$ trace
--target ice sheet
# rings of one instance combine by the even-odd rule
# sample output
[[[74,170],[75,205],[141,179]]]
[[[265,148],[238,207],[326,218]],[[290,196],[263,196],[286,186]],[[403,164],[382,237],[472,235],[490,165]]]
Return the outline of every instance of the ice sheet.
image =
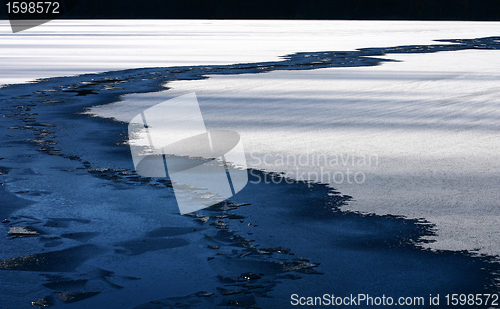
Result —
[[[0,20],[0,85],[26,82],[41,78],[134,68],[220,64],[279,60],[278,56],[303,51],[342,50],[352,50],[363,47],[380,47],[413,44],[431,44],[433,39],[459,38],[463,39],[498,35],[500,26],[497,22],[372,21],[266,21],[248,20],[244,21],[214,20],[54,20],[42,25],[13,35],[8,20]]]
[[[272,297],[259,297],[259,306],[276,308],[287,302],[291,291],[345,294],[363,292],[397,295],[440,293],[485,293],[497,268],[488,258],[471,258],[468,253],[420,250],[420,235],[432,235],[425,223],[388,216],[374,216],[331,210],[347,200],[321,185],[292,184],[282,185],[250,184],[236,198],[241,207],[208,211],[194,218],[177,216],[172,192],[160,189],[169,183],[135,177],[128,146],[123,144],[127,124],[74,114],[89,106],[117,99],[120,93],[156,91],[156,82],[173,77],[172,69],[160,68],[47,80],[38,84],[3,88],[0,95],[4,105],[1,173],[12,211],[17,209],[8,225],[37,228],[42,235],[13,239],[3,238],[3,300],[22,308],[32,307],[30,302],[51,293],[44,284],[65,285],[60,279],[4,269],[15,269],[20,257],[33,253],[35,258],[61,256],[71,263],[70,255],[83,251],[90,255],[99,247],[104,252],[91,257],[66,277],[88,281],[89,292],[102,292],[87,300],[66,306],[73,308],[133,306],[165,297],[179,305],[190,301],[188,294],[201,290],[216,293],[205,300],[220,303],[228,286],[218,279],[252,272],[261,276]],[[477,249],[486,253],[498,254],[498,138],[498,51],[469,50],[463,51],[385,56],[402,62],[385,62],[378,67],[321,69],[312,71],[277,71],[264,74],[220,75],[203,80],[170,82],[166,92],[124,96],[123,102],[95,108],[92,112],[126,121],[147,107],[179,95],[196,91],[208,129],[231,129],[241,134],[250,167],[289,172],[290,177],[314,179],[314,171],[363,173],[367,178],[360,184],[333,181],[332,186],[354,197],[344,209],[422,217],[437,223],[438,238],[432,248]],[[425,37],[435,39],[495,36],[495,23],[413,23],[412,28],[397,33],[399,23],[359,22],[354,30],[347,30],[339,50],[361,47],[431,44]],[[289,52],[338,49],[322,36],[322,27],[351,22],[298,22],[316,29],[317,37],[290,22],[265,45],[230,47],[247,51],[246,58],[267,61]],[[274,277],[291,266],[274,262],[301,256],[310,258],[322,275],[304,273],[297,277]],[[108,63],[94,64],[83,56],[81,69],[74,69],[81,51],[60,55],[68,69],[77,72],[116,65],[110,48]],[[241,58],[220,39],[210,51],[197,50],[188,60],[209,61],[211,56],[226,49],[238,63]],[[337,165],[302,163],[306,155],[339,160]],[[279,165],[274,161],[281,153],[299,159],[299,164]],[[115,33],[113,39],[95,49],[101,51],[127,37]],[[237,22],[217,32],[249,27],[252,22]],[[40,58],[50,68],[58,69],[57,58]],[[350,166],[353,155],[373,163]],[[132,58],[147,59],[138,52],[119,65],[133,64]],[[269,175],[252,170],[251,181]],[[254,249],[275,251],[270,259]],[[259,38],[270,29],[253,27]],[[70,40],[94,42],[67,33]],[[37,71],[50,76],[69,72]],[[193,78],[194,74],[179,73],[176,77]],[[25,59],[26,68],[40,66]],[[87,24],[88,35],[99,30]],[[241,72],[236,65],[222,70]],[[38,147],[24,142],[34,137]],[[52,268],[54,258],[41,263]],[[26,71],[20,71],[18,76],[27,79]],[[114,56],[126,50],[116,47]],[[7,224],[2,227],[5,235],[10,230]],[[181,58],[175,65],[187,64]],[[148,28],[141,35],[145,40]]]
[[[250,75],[212,76],[207,80],[170,82],[168,91],[154,94],[125,96],[125,101],[93,109],[100,115],[128,121],[131,115],[142,108],[151,97],[170,97],[196,91],[208,129],[231,129],[240,133],[246,150],[248,165],[260,169],[282,172],[295,179],[306,179],[328,183],[343,193],[354,197],[347,207],[357,211],[425,218],[438,225],[438,241],[430,247],[456,250],[469,249],[491,254],[499,254],[500,227],[498,229],[500,191],[496,180],[500,174],[500,146],[498,133],[500,116],[499,75],[500,59],[497,51],[456,51],[430,54],[392,55],[385,57],[402,61],[385,63],[381,66],[361,68],[335,68],[310,71],[281,71]]]
[[[315,153],[332,156],[358,154],[378,157],[377,165],[357,166],[350,171],[364,173],[367,179],[361,185],[330,182],[344,193],[353,195],[356,200],[348,206],[361,211],[423,216],[438,224],[441,241],[432,246],[459,249],[480,247],[490,253],[498,252],[498,231],[494,226],[497,218],[498,191],[494,183],[498,176],[498,57],[495,51],[461,51],[433,54],[389,56],[404,62],[385,64],[379,67],[330,69],[302,72],[273,72],[259,75],[223,76],[212,77],[208,80],[171,83],[175,91],[168,91],[168,97],[195,91],[200,95],[206,119],[213,127],[232,128],[244,135],[245,147],[256,155],[299,154]],[[364,47],[383,47],[410,44],[431,44],[434,39],[486,37],[499,34],[500,23],[486,22],[327,21],[75,21],[57,20],[17,34],[12,34],[7,21],[1,21],[0,33],[2,37],[0,71],[0,83],[26,82],[37,78],[139,67],[235,63],[278,60],[279,56],[301,51],[348,50]],[[249,165],[270,170],[289,172],[301,177],[303,171],[320,172],[317,167],[267,166],[250,157]],[[124,110],[130,108],[123,104],[118,108]],[[341,172],[346,172],[348,166],[341,166]],[[113,106],[112,114],[119,116]],[[100,114],[106,116],[104,108]]]

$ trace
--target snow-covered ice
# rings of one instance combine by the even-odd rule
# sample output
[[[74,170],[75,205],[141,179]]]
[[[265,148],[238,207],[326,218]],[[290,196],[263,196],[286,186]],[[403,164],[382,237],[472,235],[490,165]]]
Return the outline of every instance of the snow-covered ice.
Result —
[[[498,253],[498,232],[496,228],[499,190],[494,186],[498,173],[498,76],[499,58],[496,51],[461,51],[432,54],[392,55],[386,57],[403,61],[370,68],[329,69],[301,72],[273,72],[263,75],[219,76],[201,81],[182,81],[170,83],[167,96],[194,91],[201,97],[207,120],[215,126],[231,126],[243,134],[248,149],[259,154],[344,154],[379,155],[377,167],[358,166],[354,169],[367,175],[363,185],[333,184],[345,194],[350,194],[357,200],[348,206],[359,211],[423,216],[438,224],[440,241],[432,246],[439,248],[468,249],[481,248],[484,252]],[[499,35],[500,23],[491,22],[321,21],[75,21],[57,20],[18,34],[11,34],[8,22],[3,21],[0,69],[2,73],[0,83],[26,82],[37,78],[140,67],[205,65],[278,60],[279,56],[301,51],[342,50],[403,45],[432,44],[434,39],[461,39]],[[249,163],[268,170],[297,172],[293,167],[260,165],[250,158]],[[302,168],[299,174],[310,169]]]
[[[8,20],[0,20],[0,84],[20,83],[42,78],[134,68],[223,64],[279,60],[279,56],[303,51],[346,50],[367,47],[380,47],[415,44],[431,44],[434,38],[459,38],[464,39],[499,35],[500,24],[494,22],[370,21],[308,21],[244,20],[238,21],[220,20],[55,20],[13,35]]]
[[[270,21],[54,21],[19,34],[2,33],[1,83],[28,82],[36,78],[145,67],[178,67],[130,70],[47,80],[35,84],[8,86],[1,89],[0,191],[6,207],[0,209],[5,221],[0,227],[4,234],[23,237],[1,239],[1,303],[28,309],[34,300],[54,297],[59,305],[73,297],[90,297],[65,306],[69,308],[97,308],[150,307],[157,304],[176,304],[215,307],[236,302],[272,308],[289,306],[291,292],[345,295],[352,293],[389,294],[394,296],[497,292],[498,265],[492,259],[459,252],[422,250],[422,236],[434,235],[425,220],[436,224],[437,242],[428,244],[433,248],[478,250],[483,253],[498,254],[499,149],[498,44],[490,39],[461,42],[459,47],[429,49],[435,39],[465,39],[498,36],[500,23],[430,22]],[[100,118],[115,118],[125,122],[152,105],[193,91],[197,94],[207,129],[224,129],[239,132],[246,151],[250,182],[233,200],[190,216],[179,216],[169,180],[137,176],[134,170],[124,123]],[[335,192],[325,185],[296,182],[275,184],[271,180],[287,181],[255,169],[286,173],[292,178],[326,182],[341,192]],[[408,44],[414,47],[400,47],[382,55],[378,49],[363,55],[349,52],[357,48],[394,47]],[[346,59],[317,51],[346,51]],[[298,52],[312,52],[293,56],[281,62],[281,56]],[[99,117],[80,114],[91,105],[101,105],[86,111]],[[166,80],[168,90],[156,92]],[[251,64],[211,67],[234,63]],[[396,217],[402,215],[423,220]]]
[[[129,122],[131,113],[138,111],[148,103],[194,91],[198,95],[207,126],[213,129],[231,129],[240,133],[244,142],[249,166],[269,171],[282,172],[292,178],[325,182],[356,199],[346,207],[356,211],[401,215],[417,218],[423,217],[438,225],[438,241],[430,247],[457,250],[479,250],[484,253],[499,254],[500,229],[498,228],[500,191],[495,181],[500,174],[499,112],[500,108],[498,81],[500,63],[497,51],[470,50],[441,52],[430,54],[391,54],[384,57],[399,62],[387,62],[375,67],[357,68],[334,68],[295,72],[283,71],[260,74],[213,76],[206,80],[169,82],[167,91],[155,94],[126,96],[122,102],[96,108],[92,112]]]

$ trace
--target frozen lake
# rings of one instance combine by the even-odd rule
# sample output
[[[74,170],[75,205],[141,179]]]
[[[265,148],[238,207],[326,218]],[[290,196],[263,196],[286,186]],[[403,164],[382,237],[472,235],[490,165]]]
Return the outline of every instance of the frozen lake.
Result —
[[[94,110],[97,114],[128,121],[148,104],[191,92],[197,92],[207,124],[213,128],[225,128],[238,131],[243,136],[249,165],[256,168],[287,173],[289,177],[323,181],[355,198],[347,208],[368,213],[403,215],[415,218],[423,217],[438,225],[438,242],[431,244],[433,248],[460,250],[477,249],[484,253],[499,254],[498,202],[500,194],[494,180],[499,176],[498,109],[498,69],[500,65],[497,51],[467,50],[426,54],[391,54],[381,58],[399,60],[368,68],[336,68],[297,72],[272,72],[264,74],[231,76],[212,76],[207,80],[170,82],[167,86],[171,89],[151,100],[151,95],[127,96],[123,102]],[[364,48],[435,44],[437,39],[462,39],[492,36],[499,33],[500,23],[439,22],[275,21],[165,21],[102,22],[105,26],[90,24],[86,26],[65,21],[58,21],[30,31],[40,34],[27,37],[30,43],[43,58],[58,52],[65,61],[50,61],[52,71],[41,70],[38,77],[149,66],[180,66],[239,63],[278,60],[279,56],[302,51],[345,51]],[[297,159],[302,155],[311,158],[337,158],[335,164],[283,162],[277,159],[289,155]],[[55,51],[68,37],[74,41],[73,47],[83,45],[74,52],[82,54],[77,59],[74,53]],[[375,158],[371,164],[357,163],[360,157]],[[24,61],[20,68],[36,67],[41,64]],[[15,48],[17,53],[35,52],[34,48]],[[349,173],[358,174],[357,183],[347,179]],[[49,33],[55,37],[46,43],[40,40]],[[12,48],[22,39],[10,36]],[[16,55],[6,64],[11,65],[21,56]],[[6,68],[6,74],[16,74]]]
[[[464,250],[492,255],[500,254],[499,200],[500,153],[499,132],[500,120],[498,36],[500,32],[500,23],[369,21],[69,21],[59,20],[13,35],[7,22],[1,21],[0,84],[27,83],[39,78],[70,76],[0,89],[2,104],[0,159],[1,193],[7,205],[0,214],[9,219],[1,227],[8,235],[31,232],[33,237],[1,239],[0,282],[4,288],[0,303],[28,309],[31,302],[46,295],[84,290],[87,300],[65,305],[69,308],[127,307],[151,308],[151,300],[217,308],[233,296],[244,304],[275,308],[287,307],[291,292],[318,293],[390,293],[401,296],[435,293],[480,293],[492,288],[497,268],[490,260],[465,253],[423,249]],[[201,211],[197,217],[179,216],[169,183],[136,176],[126,141],[127,122],[143,110],[165,100],[196,92],[207,128],[237,131],[241,135],[252,180],[233,203]],[[316,183],[262,181],[269,175],[258,170],[284,173],[288,178]],[[213,293],[214,297],[201,298],[199,291]],[[58,303],[65,302],[70,295],[59,296]],[[425,221],[434,224],[435,236]],[[285,59],[281,56],[304,52]],[[427,237],[436,242],[421,242]]]
[[[324,168],[331,174],[326,182],[356,199],[348,207],[358,211],[424,217],[439,225],[439,241],[432,247],[455,249],[479,249],[483,252],[499,254],[498,203],[500,193],[494,181],[499,175],[498,110],[498,70],[500,63],[497,52],[475,50],[431,54],[391,55],[384,58],[400,61],[367,68],[338,68],[299,72],[273,72],[261,75],[219,76],[197,82],[181,81],[169,83],[170,90],[158,96],[168,98],[195,91],[200,99],[206,120],[213,127],[231,128],[243,134],[248,156],[250,152],[261,159],[247,158],[251,167],[283,172],[295,178],[310,170],[310,180],[321,178],[320,166],[276,162],[278,156],[291,155],[297,158],[302,154],[340,158],[377,157],[376,165],[344,163]],[[20,83],[40,78],[134,68],[227,64],[279,60],[280,56],[297,52],[344,51],[366,48],[432,44],[436,39],[464,39],[494,36],[500,33],[500,22],[318,21],[73,21],[57,20],[13,36],[6,20],[0,28],[3,37],[0,83]],[[123,114],[123,104],[99,110],[104,115],[127,121],[142,105]],[[360,173],[357,180],[365,179],[362,184],[350,184],[332,176],[337,170],[347,177],[346,172]],[[270,160],[261,160],[267,153]]]

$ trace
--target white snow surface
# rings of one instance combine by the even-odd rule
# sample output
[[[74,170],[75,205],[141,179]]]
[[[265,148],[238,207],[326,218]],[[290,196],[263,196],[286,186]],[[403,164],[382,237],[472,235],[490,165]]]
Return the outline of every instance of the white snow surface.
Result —
[[[240,63],[278,60],[280,56],[301,51],[348,50],[365,47],[381,47],[411,44],[430,44],[435,38],[472,38],[499,35],[500,23],[490,22],[430,22],[394,21],[336,21],[216,20],[54,20],[39,26],[13,34],[8,20],[0,20],[0,84],[22,83],[42,78],[136,68]]]
[[[147,105],[193,91],[197,94],[207,127],[211,129],[231,129],[240,133],[246,152],[248,166],[275,172],[285,172],[288,177],[328,183],[343,194],[351,195],[354,199],[345,208],[368,213],[402,215],[414,218],[424,218],[436,224],[438,235],[430,246],[435,249],[474,250],[490,254],[500,254],[500,217],[498,180],[500,176],[500,72],[500,59],[498,51],[447,51],[431,54],[400,54],[387,56],[402,62],[390,62],[376,67],[354,68],[333,68],[308,71],[278,71],[262,74],[211,76],[207,80],[169,82],[170,90],[153,94],[125,96],[121,102],[94,108],[91,113],[127,121]]]

